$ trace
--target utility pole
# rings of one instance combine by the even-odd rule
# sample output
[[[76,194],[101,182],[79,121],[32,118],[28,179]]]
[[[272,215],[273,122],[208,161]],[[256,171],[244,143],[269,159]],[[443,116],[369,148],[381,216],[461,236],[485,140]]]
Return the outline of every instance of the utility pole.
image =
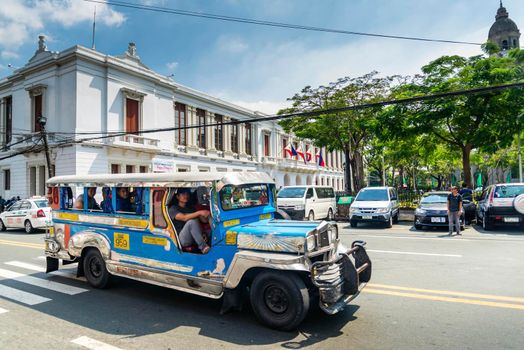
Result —
[[[41,135],[44,143],[44,148],[48,173],[48,178],[52,178],[54,175],[52,169],[49,152],[47,137],[47,133],[45,127],[47,120],[47,118],[40,114],[39,118],[40,130]]]
[[[523,172],[522,159],[521,140],[521,131],[519,127],[518,136],[518,149],[519,167],[519,182],[522,183],[523,181]]]

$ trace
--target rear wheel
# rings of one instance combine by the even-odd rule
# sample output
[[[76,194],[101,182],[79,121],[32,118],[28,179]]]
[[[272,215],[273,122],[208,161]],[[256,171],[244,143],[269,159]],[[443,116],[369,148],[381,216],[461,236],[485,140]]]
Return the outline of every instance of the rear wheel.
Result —
[[[493,228],[492,224],[488,222],[488,220],[486,216],[486,214],[485,213],[482,219],[482,228],[486,231],[492,230]]]
[[[314,221],[315,219],[314,213],[313,210],[311,210],[308,215],[308,220],[310,221]]]
[[[307,314],[310,304],[309,294],[306,285],[296,274],[277,271],[266,271],[260,273],[253,282],[250,289],[250,299],[253,310],[259,320],[264,324],[272,328],[283,330],[291,330],[296,328],[303,320]]]
[[[33,232],[34,230],[32,225],[30,221],[28,220],[26,220],[24,224],[24,228],[26,233],[28,233],[28,234]]]
[[[6,231],[7,228],[6,227],[1,219],[0,220],[0,231]]]
[[[107,286],[110,279],[110,275],[107,270],[105,262],[99,251],[96,249],[90,249],[87,253],[83,259],[84,274],[90,285],[96,288],[104,288]]]

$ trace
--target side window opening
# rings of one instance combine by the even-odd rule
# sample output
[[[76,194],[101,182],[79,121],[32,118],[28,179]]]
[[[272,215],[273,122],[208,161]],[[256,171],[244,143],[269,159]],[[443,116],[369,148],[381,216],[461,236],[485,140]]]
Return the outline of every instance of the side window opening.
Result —
[[[153,209],[152,217],[153,221],[153,226],[158,227],[156,228],[166,229],[168,226],[167,222],[164,216],[163,209],[163,200],[166,193],[166,189],[161,189],[159,190],[154,190],[152,195],[153,205],[152,207]]]
[[[61,187],[60,190],[60,209],[62,209],[69,210],[73,208],[74,201],[73,194],[71,187]]]

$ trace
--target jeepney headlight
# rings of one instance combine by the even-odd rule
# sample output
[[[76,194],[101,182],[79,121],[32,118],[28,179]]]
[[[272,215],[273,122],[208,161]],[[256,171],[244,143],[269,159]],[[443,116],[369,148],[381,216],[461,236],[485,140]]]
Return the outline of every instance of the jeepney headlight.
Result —
[[[316,247],[316,238],[315,234],[311,234],[307,237],[306,242],[306,247],[308,252],[314,251]]]
[[[328,230],[329,238],[331,243],[336,241],[338,238],[338,226],[336,225],[331,225]]]

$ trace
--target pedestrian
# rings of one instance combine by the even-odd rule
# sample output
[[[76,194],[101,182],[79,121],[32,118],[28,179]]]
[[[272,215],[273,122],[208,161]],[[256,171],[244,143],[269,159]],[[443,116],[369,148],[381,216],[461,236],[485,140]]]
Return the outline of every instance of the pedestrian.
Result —
[[[457,235],[461,235],[460,230],[460,218],[462,210],[462,196],[458,192],[457,186],[451,186],[451,192],[448,196],[447,201],[447,206],[449,227],[449,231],[448,235],[452,236],[454,228],[456,229]]]
[[[465,182],[464,183],[463,181],[461,191],[460,189],[459,193],[463,198],[464,199],[470,199],[472,196],[473,191],[469,188]]]

